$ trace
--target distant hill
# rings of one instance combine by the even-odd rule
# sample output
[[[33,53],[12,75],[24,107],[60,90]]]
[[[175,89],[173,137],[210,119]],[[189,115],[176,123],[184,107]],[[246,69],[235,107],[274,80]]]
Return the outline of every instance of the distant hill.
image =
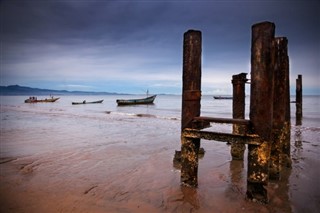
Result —
[[[9,86],[0,86],[0,95],[4,96],[15,95],[25,95],[29,96],[46,95],[109,95],[116,94],[118,93],[100,92],[96,92],[76,91],[58,90],[54,90],[44,89],[34,88],[16,85],[11,85]]]

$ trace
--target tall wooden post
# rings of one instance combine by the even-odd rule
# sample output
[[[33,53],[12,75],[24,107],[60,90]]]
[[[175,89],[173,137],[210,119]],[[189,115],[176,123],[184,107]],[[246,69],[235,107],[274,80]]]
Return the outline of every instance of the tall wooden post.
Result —
[[[271,179],[280,179],[281,162],[286,163],[290,157],[290,99],[289,76],[289,60],[287,52],[287,46],[288,42],[287,38],[283,37],[279,37],[274,39],[275,53],[274,83],[273,113],[273,140],[271,153],[270,168],[269,174]]]
[[[246,76],[248,74],[246,73],[240,73],[240,74],[232,76],[233,92],[233,118],[236,119],[244,119],[245,117],[245,84],[248,80]],[[245,144],[237,143],[232,143],[231,146],[231,155],[233,160],[243,160],[244,153],[245,149]],[[235,124],[233,124],[233,133],[236,134],[244,134],[245,130],[243,125]]]
[[[261,202],[266,203],[268,202],[267,192],[264,186],[268,185],[269,173],[269,166],[272,138],[273,102],[273,87],[274,53],[274,47],[273,43],[275,31],[275,27],[274,23],[266,22],[262,22],[252,26],[252,36],[251,59],[251,85],[250,108],[250,118],[252,125],[252,130],[256,135],[257,133],[263,142],[260,146],[252,145],[248,145],[248,159],[247,192],[247,198]]]
[[[302,123],[302,92],[302,75],[298,75],[298,78],[296,80],[296,125],[301,125]]]
[[[201,100],[201,53],[202,49],[201,45],[202,39],[200,31],[190,30],[184,34],[183,53],[183,78],[182,101],[181,130],[182,131],[186,128],[192,128],[192,119],[197,116],[200,116],[200,112],[201,108],[200,104]],[[195,187],[198,185],[198,180],[197,176],[198,170],[198,155],[200,144],[200,139],[196,139],[186,138],[181,135],[181,183],[184,185]]]

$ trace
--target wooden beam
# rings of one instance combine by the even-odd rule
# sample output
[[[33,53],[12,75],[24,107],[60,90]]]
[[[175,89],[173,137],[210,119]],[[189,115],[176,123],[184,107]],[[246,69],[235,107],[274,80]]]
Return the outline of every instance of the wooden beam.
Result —
[[[198,117],[194,117],[193,120],[196,121],[205,121],[215,123],[227,123],[232,124],[247,125],[249,126],[250,124],[250,120],[244,119],[238,119],[226,118],[222,118],[208,117],[200,116]]]
[[[194,129],[187,128],[183,130],[182,135],[183,137],[190,138],[199,138],[209,140],[213,140],[221,142],[239,143],[256,145],[260,145],[261,143],[260,138],[258,135],[248,134],[244,135],[236,134],[225,133],[206,131],[202,131]]]

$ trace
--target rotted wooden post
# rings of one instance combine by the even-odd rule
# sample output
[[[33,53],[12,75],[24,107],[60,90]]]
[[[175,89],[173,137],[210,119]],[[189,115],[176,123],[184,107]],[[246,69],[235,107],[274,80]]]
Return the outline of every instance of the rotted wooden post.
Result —
[[[296,80],[296,125],[301,125],[302,123],[302,92],[302,75],[298,75],[298,78]]]
[[[248,80],[246,76],[248,74],[246,73],[240,73],[240,74],[232,76],[233,92],[233,118],[236,119],[244,119],[245,117],[245,84]],[[233,160],[243,160],[244,153],[245,149],[245,144],[241,143],[232,143],[231,146],[231,155]],[[246,130],[243,125],[235,124],[233,124],[233,133],[236,134],[244,134]]]
[[[275,27],[274,23],[268,22],[263,22],[252,25],[252,36],[251,59],[251,85],[250,108],[250,118],[252,125],[252,129],[253,133],[258,134],[261,140],[263,141],[261,145],[248,145],[248,160],[247,183],[247,198],[251,200],[257,200],[258,202],[267,203],[268,199],[267,191],[265,187],[268,183],[269,175],[269,164],[271,148],[272,138],[273,103],[273,87],[274,53],[274,45],[273,43],[275,31]]]
[[[182,104],[181,127],[181,132],[186,128],[193,128],[192,121],[194,117],[200,116],[201,104],[200,106],[201,98],[201,53],[202,49],[201,44],[202,42],[201,31],[189,30],[184,34],[183,53],[183,79]],[[198,171],[198,154],[200,146],[200,139],[198,138],[195,139],[183,137],[181,133],[181,181],[182,185],[194,187],[198,186],[198,179],[197,175]]]
[[[269,177],[276,180],[280,179],[281,165],[288,165],[290,157],[290,99],[289,76],[289,60],[287,52],[287,46],[288,42],[287,38],[283,37],[279,37],[274,39],[275,55],[274,82],[273,114],[273,141],[272,145],[269,172]]]

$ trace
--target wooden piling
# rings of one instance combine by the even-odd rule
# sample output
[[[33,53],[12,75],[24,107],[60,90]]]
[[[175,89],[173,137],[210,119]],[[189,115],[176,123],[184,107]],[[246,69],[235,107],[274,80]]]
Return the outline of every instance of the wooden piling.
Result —
[[[201,53],[202,49],[201,45],[202,41],[201,32],[194,30],[189,30],[184,34],[183,53],[183,77],[182,100],[181,128],[181,132],[186,128],[192,128],[193,126],[192,121],[194,117],[200,116],[200,112],[201,90]],[[196,187],[198,184],[197,174],[198,172],[198,154],[200,146],[200,138],[188,138],[181,136],[181,183],[187,186]]]
[[[289,60],[287,52],[287,46],[288,42],[287,38],[283,37],[279,37],[274,39],[275,55],[274,82],[273,114],[273,141],[272,145],[269,172],[269,177],[276,180],[280,179],[280,173],[282,165],[287,166],[290,158],[290,99],[289,76]]]
[[[275,31],[275,27],[274,23],[268,22],[262,22],[252,26],[252,36],[251,59],[251,85],[250,108],[250,118],[252,125],[252,131],[256,134],[258,134],[263,142],[260,146],[248,145],[248,160],[247,183],[247,198],[251,200],[257,200],[258,202],[267,203],[268,199],[267,191],[265,187],[268,183],[269,175],[269,164],[271,148],[272,138],[273,103],[273,81],[274,59],[274,45],[273,43]]]
[[[240,74],[232,76],[233,92],[233,119],[244,119],[245,117],[245,84],[248,80],[246,76],[248,74],[246,73],[240,73]],[[243,160],[244,153],[245,149],[245,144],[241,143],[232,143],[231,146],[231,155],[233,160]],[[233,134],[243,134],[246,130],[244,126],[242,125],[237,124],[233,124]]]
[[[301,125],[302,123],[302,115],[303,117],[302,108],[302,75],[298,75],[298,78],[296,80],[296,125]]]
[[[201,31],[190,30],[184,34],[183,53],[183,75],[181,133],[181,184],[187,186],[196,187],[198,184],[198,154],[200,146],[200,138],[208,140],[222,141],[231,143],[248,144],[247,190],[246,195],[248,199],[263,203],[268,203],[267,185],[271,174],[279,178],[281,157],[278,157],[282,154],[290,157],[290,115],[289,72],[289,61],[287,51],[287,38],[274,38],[275,30],[275,25],[270,22],[262,22],[252,26],[251,73],[250,120],[245,120],[245,90],[246,74],[242,73],[234,76],[232,81],[234,89],[233,96],[234,100],[233,107],[233,119],[205,117],[200,117],[201,87]],[[233,134],[204,131],[202,129],[211,122],[218,123],[229,123],[233,124]],[[297,81],[297,91],[302,91],[301,75]],[[299,102],[299,94],[297,97],[297,102],[302,108],[302,94]],[[240,125],[245,126],[245,129],[241,130]]]

